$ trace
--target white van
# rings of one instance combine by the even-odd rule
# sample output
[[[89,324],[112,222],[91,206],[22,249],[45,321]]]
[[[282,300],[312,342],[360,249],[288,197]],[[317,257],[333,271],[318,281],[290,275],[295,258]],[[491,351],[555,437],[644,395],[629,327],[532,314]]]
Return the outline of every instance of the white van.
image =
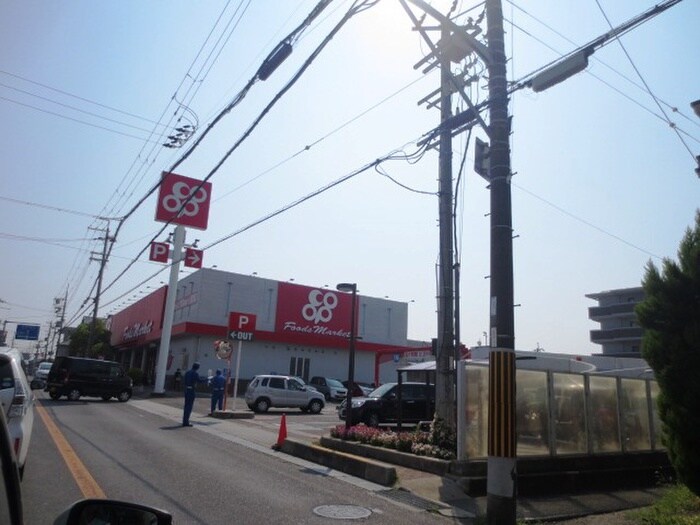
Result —
[[[0,347],[0,402],[5,413],[8,425],[8,429],[20,471],[20,477],[23,473],[33,426],[35,396],[31,389],[22,366],[22,355],[18,350],[7,347]]]

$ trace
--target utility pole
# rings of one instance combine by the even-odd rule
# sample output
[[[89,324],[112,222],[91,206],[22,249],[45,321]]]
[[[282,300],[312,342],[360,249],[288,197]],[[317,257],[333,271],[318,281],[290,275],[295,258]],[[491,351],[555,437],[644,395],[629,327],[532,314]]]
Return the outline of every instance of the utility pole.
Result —
[[[440,266],[438,274],[438,336],[436,362],[436,412],[450,428],[455,428],[456,423],[455,412],[455,383],[453,362],[455,342],[454,337],[454,288],[453,205],[452,155],[452,129],[445,125],[452,115],[452,74],[449,60],[441,63],[440,104],[440,116],[441,128],[439,140],[439,256]],[[450,30],[442,23],[441,28],[441,41],[446,42],[450,39]]]
[[[487,64],[489,77],[489,110],[490,164],[489,168],[491,209],[490,298],[489,411],[487,475],[487,519],[489,523],[516,524],[516,499],[517,477],[516,462],[515,395],[514,306],[512,243],[511,176],[509,139],[510,129],[502,7],[501,0],[486,0],[487,36],[491,62]]]
[[[96,260],[100,262],[100,266],[98,274],[97,286],[94,304],[93,314],[87,344],[85,351],[88,352],[92,346],[95,336],[96,325],[102,284],[103,275],[107,260],[108,243],[112,240],[109,234],[109,221],[105,230],[99,230],[105,232],[102,255],[100,259],[91,258],[91,260]]]

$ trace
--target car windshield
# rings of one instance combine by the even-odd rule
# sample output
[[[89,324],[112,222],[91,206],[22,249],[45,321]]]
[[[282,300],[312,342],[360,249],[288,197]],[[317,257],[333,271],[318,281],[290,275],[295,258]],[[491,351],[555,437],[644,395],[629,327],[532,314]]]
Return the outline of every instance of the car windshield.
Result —
[[[342,383],[338,380],[334,379],[327,379],[327,383],[329,387],[330,386],[334,388],[345,388]]]
[[[42,363],[39,365],[39,369],[42,370],[50,370],[52,366],[52,363]]]
[[[368,396],[369,397],[380,397],[382,396],[389,391],[395,386],[395,383],[387,383],[385,384],[380,386],[371,392]]]

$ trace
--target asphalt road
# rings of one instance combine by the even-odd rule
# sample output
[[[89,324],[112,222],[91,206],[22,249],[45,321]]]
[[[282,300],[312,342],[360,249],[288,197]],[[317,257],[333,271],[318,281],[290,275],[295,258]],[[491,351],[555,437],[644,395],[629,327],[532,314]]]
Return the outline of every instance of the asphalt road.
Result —
[[[194,428],[181,428],[179,399],[163,403],[135,399],[127,403],[86,398],[77,402],[53,401],[37,391],[37,415],[23,485],[26,524],[47,524],[72,502],[95,492],[109,498],[140,502],[168,510],[178,524],[279,523],[330,523],[347,514],[368,514],[360,521],[401,525],[450,522],[448,518],[432,514],[418,507],[385,498],[366,481],[336,475],[324,468],[269,453],[266,447],[223,433],[227,429],[248,432],[248,436],[274,435],[282,413],[271,413],[249,421],[221,420],[205,417],[207,399],[199,399],[193,417]],[[319,417],[290,411],[287,417],[291,433],[320,434],[339,422],[331,405]],[[73,453],[66,453],[66,443]],[[49,431],[54,423],[57,430]]]

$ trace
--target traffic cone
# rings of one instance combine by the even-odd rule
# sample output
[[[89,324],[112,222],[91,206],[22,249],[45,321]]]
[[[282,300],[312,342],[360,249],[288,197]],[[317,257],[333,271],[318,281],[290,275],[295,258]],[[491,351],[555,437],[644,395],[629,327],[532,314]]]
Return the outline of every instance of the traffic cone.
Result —
[[[279,431],[277,440],[276,444],[271,447],[275,450],[280,450],[287,436],[286,419],[286,414],[283,414],[281,419]]]

